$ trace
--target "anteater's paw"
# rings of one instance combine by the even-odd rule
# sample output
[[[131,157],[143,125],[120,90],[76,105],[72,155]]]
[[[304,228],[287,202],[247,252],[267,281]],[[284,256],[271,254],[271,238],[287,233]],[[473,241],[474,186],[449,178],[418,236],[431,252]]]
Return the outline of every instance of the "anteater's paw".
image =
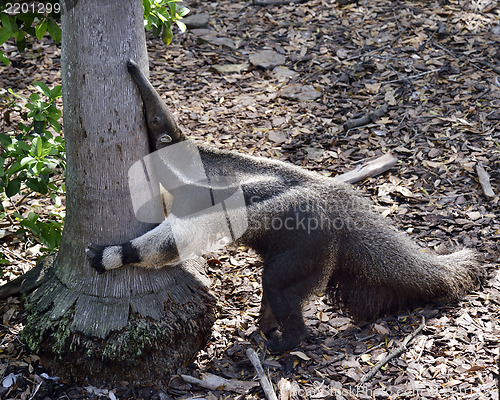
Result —
[[[90,266],[96,270],[100,274],[101,274],[107,271],[103,263],[103,257],[104,249],[107,247],[94,244],[90,244],[86,249],[86,254],[89,261]]]
[[[288,350],[290,350],[294,348],[300,343],[302,338],[296,338],[290,337],[285,339],[285,338],[279,331],[274,331],[271,338],[266,342],[266,346],[271,353],[275,354],[279,354],[283,353]]]

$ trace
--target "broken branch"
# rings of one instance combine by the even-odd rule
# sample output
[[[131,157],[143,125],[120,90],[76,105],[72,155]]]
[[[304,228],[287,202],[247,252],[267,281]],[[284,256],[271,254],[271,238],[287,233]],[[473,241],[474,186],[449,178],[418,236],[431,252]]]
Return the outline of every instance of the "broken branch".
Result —
[[[389,354],[381,360],[365,375],[361,378],[360,383],[361,384],[365,383],[374,377],[377,372],[386,364],[391,360],[396,357],[407,351],[407,347],[408,343],[412,340],[422,331],[425,326],[425,319],[426,318],[422,317],[421,323],[417,329],[405,338],[400,347],[394,351]]]
[[[211,390],[225,390],[241,394],[245,394],[255,387],[259,384],[255,382],[250,382],[233,379],[229,380],[225,378],[212,374],[206,373],[208,374],[202,374],[202,380],[188,375],[180,374],[181,378],[186,382]]]
[[[352,183],[360,181],[368,177],[371,177],[382,173],[386,171],[394,166],[398,159],[398,158],[390,153],[384,155],[373,160],[368,162],[364,165],[355,169],[334,177],[334,179],[347,183]]]
[[[268,400],[278,400],[276,394],[270,381],[263,369],[262,365],[256,352],[251,348],[247,348],[246,354],[249,359],[254,367],[257,373],[260,383],[265,395]]]
[[[380,118],[387,113],[389,105],[385,104],[380,107],[371,113],[369,113],[359,118],[348,120],[344,125],[344,131],[346,132],[351,129],[369,124],[374,122]]]
[[[308,1],[309,0],[253,0],[253,5],[258,6],[271,6],[280,5],[297,4],[304,3]]]

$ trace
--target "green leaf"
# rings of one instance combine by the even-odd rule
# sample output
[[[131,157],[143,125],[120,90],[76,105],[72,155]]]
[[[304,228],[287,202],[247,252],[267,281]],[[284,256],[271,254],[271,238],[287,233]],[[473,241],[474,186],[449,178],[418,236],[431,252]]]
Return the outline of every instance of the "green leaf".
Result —
[[[44,172],[45,168],[45,164],[41,161],[40,161],[36,163],[33,169],[34,173],[38,175],[40,175]]]
[[[27,156],[23,158],[22,158],[20,162],[20,166],[23,167],[24,167],[28,164],[30,164],[34,162],[35,160],[36,159],[31,156]]]
[[[3,27],[1,28],[0,29],[0,45],[6,42],[12,35],[12,30],[7,27]]]
[[[61,131],[61,126],[56,118],[52,117],[47,117],[47,120],[54,130],[55,131],[58,133],[62,132]]]
[[[165,24],[163,27],[162,41],[163,41],[165,45],[169,45],[172,42],[173,38],[173,33],[170,24]]]
[[[35,137],[32,142],[32,143],[30,154],[34,157],[39,159],[42,153],[42,149],[43,145],[42,141],[40,137]]]
[[[24,23],[24,27],[21,29],[23,30],[27,32],[28,32],[28,28],[32,26],[34,20],[36,15],[35,13],[22,13],[17,15],[16,16],[17,20],[25,22]]]
[[[179,28],[179,29],[181,32],[182,33],[186,32],[187,28],[185,24],[182,22],[178,20],[174,22],[176,23],[176,24]]]
[[[40,112],[36,112],[33,116],[34,120],[39,122],[44,121],[46,121],[46,117],[47,118],[44,112],[42,111],[38,111]],[[44,124],[43,126],[45,126]]]
[[[38,220],[39,216],[38,214],[32,211],[30,211],[27,217],[28,220],[34,222],[36,222]]]
[[[41,40],[47,31],[48,26],[48,22],[46,18],[44,18],[39,22],[35,28],[35,35],[39,41],[40,40]]]
[[[45,246],[46,246],[48,250],[53,250],[59,247],[62,235],[62,228],[55,223],[56,222],[51,220],[48,222],[52,224],[46,226],[47,228],[47,232],[45,232],[41,235],[40,239]]]
[[[61,97],[62,95],[62,87],[61,85],[57,85],[52,88],[50,92],[50,97],[51,99],[55,99]]]
[[[36,81],[33,84],[41,93],[48,97],[50,97],[51,93],[51,91],[48,87],[44,82]],[[39,95],[38,98],[40,98]],[[31,100],[31,97],[30,98]]]
[[[9,19],[10,27],[13,33],[19,32],[18,31],[17,21],[17,16],[9,16]]]
[[[36,120],[34,121],[33,122],[32,127],[34,132],[41,135],[44,134],[46,124],[44,120],[40,121]]]
[[[54,158],[48,158],[50,157],[46,158],[45,157],[44,164],[45,170],[48,170],[48,172],[54,171],[57,167],[59,164],[59,160],[58,160]]]
[[[151,4],[150,0],[143,0],[143,13],[145,18],[146,18],[150,15],[151,11]]]
[[[190,11],[191,10],[187,7],[182,7],[184,8],[181,8],[178,12],[179,17],[182,18],[186,16]]]
[[[8,175],[10,176],[14,175],[14,174],[24,168],[21,166],[19,161],[15,161],[9,168],[7,172]]]
[[[43,180],[40,178],[37,177],[33,178],[29,178],[26,182],[26,186],[32,190],[38,193],[43,194],[47,194],[48,190],[47,183]]]
[[[153,25],[153,27],[152,31],[153,35],[157,37],[161,34],[162,27],[161,23],[160,25]]]
[[[39,94],[37,93],[33,93],[29,96],[29,100],[33,103],[34,103],[40,100],[41,98]],[[29,105],[30,104],[25,105],[28,107]]]
[[[9,66],[10,62],[10,61],[0,49],[0,60],[5,66]]]
[[[28,153],[29,152],[31,148],[29,144],[27,142],[21,140],[13,142],[13,146],[14,144],[15,146],[16,151],[20,153],[24,151],[24,152]]]
[[[13,179],[9,181],[5,189],[5,193],[7,197],[11,197],[19,193],[21,184],[21,180],[19,177]]]
[[[40,234],[41,233],[39,227],[33,222],[31,220],[22,218],[19,222],[21,226],[29,230],[33,235],[38,237]]]
[[[26,46],[27,41],[26,40],[26,35],[24,31],[20,31],[16,33],[16,44],[17,48],[20,53],[24,51]]]
[[[61,40],[61,30],[57,23],[52,19],[48,19],[48,31],[53,40],[58,44]]]
[[[162,24],[167,24],[170,19],[170,16],[166,10],[167,9],[162,9],[164,10],[158,10],[157,14],[156,12],[156,16],[159,20],[161,25]]]
[[[17,25],[14,29],[12,22],[16,20],[12,17],[11,17],[6,13],[2,12],[1,14],[0,12],[0,20],[4,28],[9,30],[12,34],[13,31],[17,31]]]

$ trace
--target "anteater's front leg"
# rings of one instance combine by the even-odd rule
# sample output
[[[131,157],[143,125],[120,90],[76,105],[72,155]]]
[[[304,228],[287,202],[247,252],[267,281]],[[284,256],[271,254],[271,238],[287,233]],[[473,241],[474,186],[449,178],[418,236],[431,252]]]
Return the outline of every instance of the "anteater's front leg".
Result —
[[[260,330],[268,337],[279,327],[278,322],[272,311],[270,306],[264,295],[262,297],[260,313],[259,324]]]
[[[263,329],[271,329],[273,320],[270,316],[274,316],[281,332],[271,332],[271,339],[265,344],[272,352],[281,353],[295,347],[305,338],[307,331],[302,314],[302,304],[320,283],[320,266],[313,262],[312,257],[308,257],[302,247],[277,254],[264,260],[263,283],[263,308],[261,314],[265,316]]]
[[[87,256],[90,264],[98,273],[103,273],[109,270],[118,268],[126,264],[135,264],[147,268],[161,268],[167,265],[173,265],[179,263],[179,256],[174,238],[171,231],[170,223],[167,218],[162,224],[142,235],[128,242],[119,245],[105,246],[94,244],[89,245],[86,250]]]

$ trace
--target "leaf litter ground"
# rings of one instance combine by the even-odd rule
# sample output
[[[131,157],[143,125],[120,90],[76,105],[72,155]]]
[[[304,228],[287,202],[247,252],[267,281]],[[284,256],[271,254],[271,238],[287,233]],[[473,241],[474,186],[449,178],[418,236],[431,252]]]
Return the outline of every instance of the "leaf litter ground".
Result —
[[[183,128],[198,140],[222,148],[284,160],[327,175],[340,174],[389,151],[399,156],[399,162],[387,173],[354,184],[375,202],[377,208],[425,247],[440,249],[457,246],[475,247],[483,254],[486,277],[481,287],[456,303],[433,304],[358,326],[320,297],[313,298],[304,311],[311,335],[296,350],[277,357],[266,354],[256,325],[261,293],[260,279],[261,261],[250,248],[232,248],[207,258],[219,302],[219,315],[209,344],[181,373],[199,378],[207,372],[231,380],[253,381],[256,372],[244,353],[249,346],[257,349],[281,399],[295,398],[308,399],[497,399],[500,287],[498,268],[500,153],[500,9],[495,1],[391,2],[385,0],[347,4],[344,8],[330,1],[312,0],[306,3],[259,6],[246,2],[189,3],[193,14],[208,13],[209,24],[177,36],[168,48],[155,38],[148,39],[152,82],[168,103]],[[209,390],[183,381],[180,377],[150,385],[126,382],[100,389],[54,380],[17,338],[25,317],[21,302],[12,298],[2,304],[0,363],[2,398],[42,399],[46,398],[243,399],[265,398],[259,386],[244,394],[222,390]],[[60,50],[47,39],[20,55],[10,46],[12,66],[1,69],[1,86],[24,92],[35,79],[51,84],[60,83]],[[7,280],[23,273],[39,254],[37,246],[26,238],[8,234],[1,240],[11,263],[5,268]],[[370,381],[361,384],[362,377],[418,327],[423,316],[427,325],[409,344],[406,352],[388,362]],[[374,111],[385,104],[389,110],[376,121],[345,131],[344,124]],[[495,196],[486,196],[477,176],[476,164],[481,164],[489,175]],[[2,129],[8,130],[8,122],[3,113]],[[43,204],[43,198],[31,201]]]

